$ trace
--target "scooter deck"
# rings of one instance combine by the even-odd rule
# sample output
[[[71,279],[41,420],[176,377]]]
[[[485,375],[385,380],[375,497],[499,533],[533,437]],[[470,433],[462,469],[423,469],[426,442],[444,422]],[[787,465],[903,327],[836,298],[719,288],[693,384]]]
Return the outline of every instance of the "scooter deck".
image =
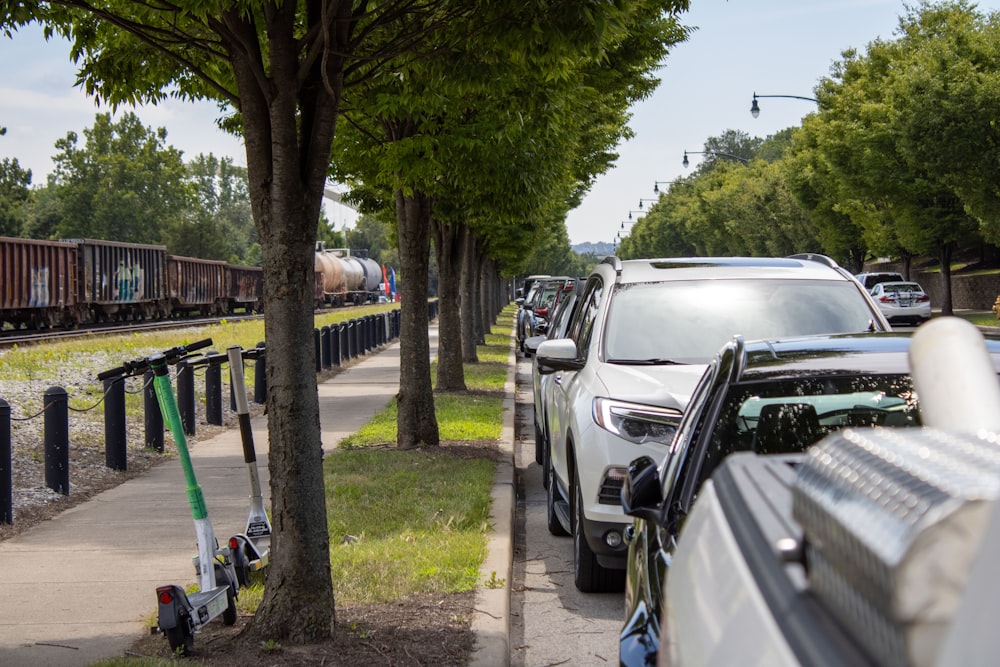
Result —
[[[191,615],[197,630],[215,618],[219,616],[228,609],[228,599],[227,594],[229,586],[223,585],[204,592],[200,591],[188,594],[188,601],[192,608]]]

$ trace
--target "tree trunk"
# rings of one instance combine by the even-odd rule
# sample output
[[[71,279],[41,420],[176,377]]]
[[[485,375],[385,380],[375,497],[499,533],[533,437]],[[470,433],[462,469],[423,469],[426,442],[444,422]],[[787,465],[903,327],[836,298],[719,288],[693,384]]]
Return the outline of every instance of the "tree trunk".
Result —
[[[953,244],[949,243],[945,243],[940,246],[939,256],[941,267],[942,293],[943,297],[941,305],[941,314],[948,316],[953,315],[952,300],[951,269],[951,263],[953,248]]]
[[[332,638],[336,624],[331,574],[313,338],[314,249],[319,215],[342,86],[343,57],[332,58],[324,75],[314,68],[304,74],[299,71],[294,4],[268,15],[270,72],[267,79],[260,77],[259,55],[245,46],[258,43],[257,26],[237,9],[227,13],[222,18],[228,29],[226,40],[238,89],[247,157],[250,201],[262,250],[264,279],[267,397],[272,534],[270,564],[263,598],[248,631],[257,637],[297,644]]]
[[[476,328],[479,322],[477,293],[475,289],[479,266],[476,261],[475,242],[476,235],[470,231],[463,239],[462,258],[461,292],[462,306],[461,332],[463,344],[463,360],[467,363],[478,363]]]
[[[422,444],[439,445],[439,433],[435,413],[429,358],[427,286],[430,245],[431,206],[429,198],[418,191],[406,196],[401,189],[395,192],[396,203],[398,247],[401,273],[405,280],[401,294],[400,348],[400,390],[397,396],[398,448],[403,449],[416,448]]]
[[[481,239],[477,239],[473,246],[476,258],[475,263],[473,294],[477,296],[477,304],[481,296],[480,292],[481,288],[482,273],[480,269],[487,263],[486,252],[486,244]],[[478,317],[479,309],[478,304],[477,307],[475,321],[475,337],[478,344],[484,345],[486,341],[485,335],[489,328],[480,316]]]
[[[462,267],[462,246],[468,234],[467,227],[446,224],[435,220],[432,224],[438,268],[439,326],[438,332],[437,377],[436,390],[441,391],[463,391],[467,389],[464,379],[462,327],[463,318],[460,314],[460,297],[462,312],[465,304],[464,291],[460,290]]]

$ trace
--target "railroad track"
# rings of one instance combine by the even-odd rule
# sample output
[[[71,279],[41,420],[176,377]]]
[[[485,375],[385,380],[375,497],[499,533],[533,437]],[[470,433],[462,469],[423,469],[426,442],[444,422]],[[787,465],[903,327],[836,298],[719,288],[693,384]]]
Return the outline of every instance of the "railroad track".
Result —
[[[14,330],[0,331],[0,349],[29,344],[37,344],[93,336],[106,336],[139,332],[162,331],[212,325],[224,321],[238,321],[263,318],[263,315],[230,315],[222,317],[174,319],[166,320],[91,325],[70,329],[26,330]]]

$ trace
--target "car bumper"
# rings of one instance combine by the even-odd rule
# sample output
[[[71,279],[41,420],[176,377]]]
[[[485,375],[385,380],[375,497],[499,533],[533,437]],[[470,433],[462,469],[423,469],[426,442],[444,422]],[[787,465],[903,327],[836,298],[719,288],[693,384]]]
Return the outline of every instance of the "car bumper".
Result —
[[[887,305],[879,304],[879,309],[889,321],[894,321],[906,320],[913,321],[930,319],[931,315],[931,307],[929,303],[910,306]]]

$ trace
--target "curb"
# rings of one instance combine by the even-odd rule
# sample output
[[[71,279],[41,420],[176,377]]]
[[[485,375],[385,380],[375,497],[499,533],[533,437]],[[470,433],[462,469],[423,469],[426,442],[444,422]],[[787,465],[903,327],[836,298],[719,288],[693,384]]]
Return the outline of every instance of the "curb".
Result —
[[[510,663],[510,588],[513,572],[513,528],[515,505],[514,466],[514,435],[516,358],[512,331],[508,365],[508,372],[505,384],[504,415],[500,444],[505,457],[497,466],[493,480],[490,522],[492,528],[487,540],[487,555],[480,569],[480,585],[477,589],[471,625],[476,641],[469,667],[507,667]]]

